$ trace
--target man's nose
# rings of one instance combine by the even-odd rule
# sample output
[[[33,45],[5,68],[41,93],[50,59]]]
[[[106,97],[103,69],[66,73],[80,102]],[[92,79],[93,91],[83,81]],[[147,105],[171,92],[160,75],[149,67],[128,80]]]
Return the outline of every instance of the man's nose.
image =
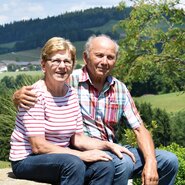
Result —
[[[108,62],[107,56],[103,56],[105,57],[102,57],[102,62],[103,64],[107,64]]]

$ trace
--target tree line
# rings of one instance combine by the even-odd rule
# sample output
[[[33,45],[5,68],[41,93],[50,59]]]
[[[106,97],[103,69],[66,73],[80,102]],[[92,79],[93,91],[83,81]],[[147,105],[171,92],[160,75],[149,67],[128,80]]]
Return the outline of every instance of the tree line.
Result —
[[[99,7],[101,8],[92,8],[82,11],[77,11],[69,13],[62,14],[57,16],[48,17],[44,19],[30,19],[30,20],[14,22],[9,24],[5,24],[4,26],[0,26],[0,43],[16,42],[13,48],[0,47],[0,54],[14,51],[18,51],[32,49],[39,47],[42,47],[45,42],[50,38],[54,36],[60,36],[68,39],[73,42],[76,41],[85,41],[91,35],[97,33],[89,28],[101,26],[105,24],[111,20],[116,20],[116,21],[127,18],[132,8],[129,7],[122,11],[118,11],[115,7],[109,8],[105,8]],[[111,27],[110,30],[106,33],[112,37],[118,39],[119,35],[117,32],[112,32]]]

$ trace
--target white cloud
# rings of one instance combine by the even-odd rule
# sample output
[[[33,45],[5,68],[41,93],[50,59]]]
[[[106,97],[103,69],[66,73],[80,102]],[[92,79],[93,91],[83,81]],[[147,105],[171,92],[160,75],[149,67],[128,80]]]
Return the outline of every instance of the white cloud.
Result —
[[[54,16],[58,15],[62,13],[76,11],[74,10],[79,10],[103,6],[104,7],[110,7],[118,5],[118,3],[122,0],[85,0],[87,1],[71,0],[66,1],[58,0],[28,0],[1,0],[1,8],[0,15],[1,19],[0,20],[0,25],[5,23],[9,23],[15,21],[23,20],[33,18],[31,19],[40,18],[44,18],[48,16]]]
[[[0,16],[0,23],[5,23],[9,21],[9,17],[1,15]]]
[[[84,1],[74,0],[66,0],[68,1],[60,0],[7,0],[1,0],[0,21],[0,25],[11,22],[29,19],[42,18],[44,18],[48,16],[56,16],[62,13],[75,11],[76,10],[81,10],[89,8],[100,7],[100,6],[104,7],[108,7],[117,6],[121,0],[88,0]],[[125,0],[128,6],[132,5],[130,0]],[[185,0],[179,0],[183,3]],[[183,6],[185,5],[181,5],[181,7]]]

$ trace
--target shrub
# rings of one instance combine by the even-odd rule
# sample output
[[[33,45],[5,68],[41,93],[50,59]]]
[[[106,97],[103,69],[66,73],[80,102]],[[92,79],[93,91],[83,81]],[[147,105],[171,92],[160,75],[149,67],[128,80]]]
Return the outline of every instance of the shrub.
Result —
[[[184,179],[185,175],[185,148],[175,143],[172,143],[172,144],[166,147],[160,147],[160,149],[163,149],[171,152],[175,154],[176,154],[177,157],[179,162],[179,168],[176,179],[175,185],[185,185],[185,177]]]

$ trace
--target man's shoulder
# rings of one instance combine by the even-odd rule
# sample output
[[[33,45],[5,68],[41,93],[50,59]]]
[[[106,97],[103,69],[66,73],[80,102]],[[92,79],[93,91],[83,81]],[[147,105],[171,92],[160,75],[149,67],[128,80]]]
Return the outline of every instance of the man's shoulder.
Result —
[[[72,76],[80,76],[82,73],[82,69],[74,69],[72,73]]]
[[[127,86],[124,84],[125,83],[116,78],[112,76],[112,79],[115,85],[117,86],[121,86],[125,88]]]

